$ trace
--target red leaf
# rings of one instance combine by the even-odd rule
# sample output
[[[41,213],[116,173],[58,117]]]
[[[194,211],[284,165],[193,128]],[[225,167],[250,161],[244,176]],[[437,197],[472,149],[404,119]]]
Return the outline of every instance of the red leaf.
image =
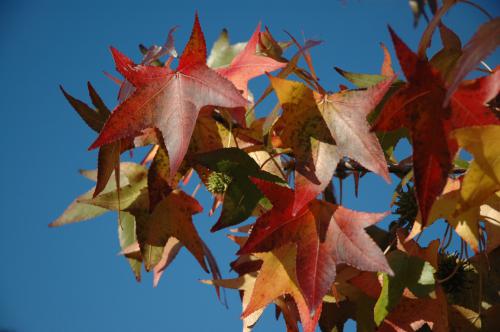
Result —
[[[118,71],[136,88],[133,94],[117,107],[109,118],[99,136],[89,149],[96,148],[124,137],[137,136],[146,128],[156,127],[162,134],[168,153],[170,161],[170,176],[174,176],[186,153],[199,111],[202,107],[210,105],[231,108],[242,107],[246,105],[246,101],[232,84],[217,73],[206,66],[206,47],[204,37],[197,16],[196,17],[191,37],[180,59],[178,68],[175,72],[168,68],[143,65],[136,65],[129,59],[115,49],[112,50]]]
[[[397,306],[387,317],[378,329],[379,332],[396,332],[417,331],[426,324],[434,331],[441,332],[449,331],[448,322],[448,307],[445,294],[439,285],[436,286],[436,298],[413,298],[403,297]]]
[[[397,35],[389,28],[400,64],[409,82],[388,99],[372,130],[377,131],[389,131],[404,127],[410,129],[413,146],[413,164],[418,203],[424,226],[428,218],[429,212],[437,196],[441,194],[452,166],[452,161],[458,149],[455,139],[450,137],[450,132],[454,129],[475,125],[496,124],[500,123],[485,104],[498,93],[498,87],[500,79],[500,70],[491,75],[468,82],[463,82],[452,96],[450,106],[442,107],[446,93],[446,89],[440,73],[425,60],[419,59]]]
[[[310,308],[316,308],[322,301],[323,297],[329,290],[336,277],[336,264],[346,264],[365,271],[381,271],[393,274],[381,250],[363,229],[380,221],[387,213],[367,213],[353,211],[340,206],[317,200],[313,200],[300,211],[296,217],[292,217],[292,207],[291,198],[295,195],[291,189],[257,179],[252,180],[269,199],[273,205],[273,209],[259,218],[253,228],[248,240],[238,254],[247,254],[253,252],[269,251],[289,243],[295,243],[297,247],[297,253],[296,266],[299,285]]]
[[[374,86],[364,90],[346,90],[333,94],[321,94],[310,89],[304,84],[274,77],[269,77],[283,110],[283,114],[277,122],[275,128],[279,133],[285,147],[292,148],[297,160],[295,179],[296,192],[294,206],[294,213],[298,212],[303,206],[313,199],[324,189],[331,179],[340,158],[345,156],[354,159],[368,169],[382,176],[386,181],[390,182],[386,162],[380,145],[375,135],[370,132],[366,116],[373,110],[383,97],[391,85],[393,79],[387,79]]]
[[[217,71],[232,82],[240,90],[242,90],[245,97],[248,95],[248,89],[247,85],[249,80],[262,75],[267,72],[271,72],[286,66],[286,63],[279,62],[269,57],[256,55],[257,47],[259,40],[260,30],[261,24],[259,23],[255,31],[243,51],[236,56],[228,67],[218,69]]]
[[[457,61],[451,74],[450,83],[445,100],[446,105],[449,101],[449,100],[467,74],[483,59],[493,52],[497,48],[500,43],[500,18],[497,17],[481,26],[464,48],[462,55],[458,61]]]

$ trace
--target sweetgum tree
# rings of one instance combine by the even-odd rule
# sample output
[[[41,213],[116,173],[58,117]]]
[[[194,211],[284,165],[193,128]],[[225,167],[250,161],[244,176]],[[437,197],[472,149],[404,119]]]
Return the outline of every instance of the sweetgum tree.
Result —
[[[322,331],[340,331],[348,319],[356,320],[359,331],[490,330],[498,329],[498,282],[500,231],[500,130],[498,103],[500,72],[482,62],[500,43],[500,18],[490,18],[463,47],[457,35],[440,20],[459,1],[427,2],[427,27],[418,46],[405,44],[389,26],[393,49],[405,76],[395,75],[389,50],[383,44],[384,60],[379,74],[361,74],[336,68],[338,73],[358,88],[340,87],[335,93],[320,85],[309,50],[320,41],[277,41],[267,28],[262,32],[260,24],[246,44],[230,45],[224,30],[207,57],[206,43],[197,14],[189,41],[179,56],[175,48],[172,28],[164,46],[140,47],[143,56],[138,64],[114,48],[110,49],[122,79],[111,77],[119,86],[118,105],[111,112],[89,83],[90,106],[61,90],[68,101],[97,136],[89,149],[98,149],[98,169],[81,173],[96,183],[95,187],[77,198],[51,226],[59,226],[89,219],[110,211],[117,211],[121,249],[138,281],[142,270],[153,271],[155,284],[183,246],[213,278],[204,282],[214,286],[218,295],[221,287],[241,291],[243,331],[251,330],[266,307],[272,305],[284,318],[287,331],[315,331],[318,325]],[[391,183],[390,172],[398,182],[393,198],[394,213],[400,216],[386,231],[376,224],[389,214],[350,210],[342,205],[333,181],[353,177],[357,186],[366,172],[374,173]],[[231,266],[237,277],[222,280],[216,260],[192,223],[192,216],[204,210],[195,197],[182,191],[188,181],[197,181],[214,195],[210,216],[220,207],[221,212],[211,231],[230,230],[229,238],[240,247]],[[446,232],[424,247],[418,244],[419,234],[440,218],[447,224]],[[248,88],[248,81],[263,74],[268,76],[269,86],[258,99]],[[120,155],[143,145],[151,148],[141,162],[120,162]],[[279,102],[263,119],[254,117],[263,100],[274,92]],[[393,151],[401,139],[407,139],[412,147],[411,155],[398,161]],[[439,33],[443,49],[432,55],[427,52],[433,34]],[[462,249],[456,253],[446,250],[454,232],[461,238]],[[426,13],[426,2],[412,2],[416,19]],[[473,69],[481,72],[477,79],[464,80]],[[473,158],[461,159],[461,150],[467,151]],[[285,49],[291,49],[291,58],[285,57]]]

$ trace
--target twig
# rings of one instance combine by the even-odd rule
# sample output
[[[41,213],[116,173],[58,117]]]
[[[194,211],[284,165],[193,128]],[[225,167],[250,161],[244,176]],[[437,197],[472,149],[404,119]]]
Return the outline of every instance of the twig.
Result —
[[[354,160],[350,159],[342,159],[338,164],[336,172],[340,174],[344,174],[349,171],[351,172],[354,171],[363,172],[367,173],[372,172],[364,167]],[[410,163],[402,164],[387,164],[389,173],[392,173],[401,176],[405,175],[412,170],[414,164]],[[466,169],[460,168],[455,168],[450,172],[455,175],[460,175],[466,172]]]

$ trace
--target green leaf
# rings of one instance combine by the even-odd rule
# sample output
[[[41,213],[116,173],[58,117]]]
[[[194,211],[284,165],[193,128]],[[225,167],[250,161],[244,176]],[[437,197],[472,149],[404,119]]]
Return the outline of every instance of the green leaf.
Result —
[[[468,169],[470,165],[469,161],[462,159],[458,157],[454,160],[454,165],[459,168]]]
[[[368,88],[373,86],[387,79],[387,77],[379,74],[366,74],[349,72],[336,67],[333,68],[342,76],[357,87],[360,88]]]
[[[108,210],[101,207],[89,205],[81,202],[87,200],[91,199],[94,191],[94,189],[92,189],[87,192],[81,195],[70,204],[63,213],[63,214],[51,223],[50,222],[49,227],[56,227],[64,225],[87,220],[98,217],[108,211]]]
[[[224,195],[224,202],[221,215],[216,224],[210,230],[214,232],[224,228],[238,224],[246,220],[252,213],[261,199],[263,198],[263,195],[251,181],[247,178],[242,178],[237,180],[233,180],[227,189]]]
[[[141,253],[144,258],[143,257],[144,260],[145,270],[149,272],[150,271],[160,262],[163,254],[164,248],[164,246],[155,246],[147,244],[144,244],[141,248]]]
[[[391,267],[394,272],[394,277],[383,273],[383,285],[381,293],[374,307],[374,319],[377,326],[381,324],[390,311],[395,308],[399,302],[405,288],[407,288],[418,297],[424,297],[434,290],[435,283],[434,276],[435,269],[427,262],[415,256],[409,256],[399,250],[391,252],[388,256],[388,260]]]
[[[250,181],[249,177],[257,178],[272,182],[285,183],[281,178],[265,171],[261,170],[256,161],[243,151],[237,148],[228,148],[211,151],[207,153],[196,155],[195,161],[213,171],[225,174],[233,178],[224,195],[224,201],[221,215],[218,221],[211,229],[212,232],[241,223],[251,216],[263,196],[254,184]]]
[[[72,223],[88,220],[99,216],[103,214],[108,210],[105,206],[101,206],[89,203],[92,199],[95,187],[76,198],[68,207],[59,218],[48,225],[51,227],[56,227]],[[123,185],[127,185],[145,176],[146,170],[144,166],[134,163],[126,162],[120,164],[120,183]],[[114,177],[113,177],[102,190],[102,194],[116,192],[116,183]],[[81,170],[80,173],[84,176],[93,181],[97,181],[98,173],[96,170]]]
[[[137,242],[136,233],[136,225],[135,218],[132,214],[125,212],[120,212],[120,224],[118,227],[118,234],[119,238],[120,246],[122,250]],[[137,256],[131,255],[126,255],[128,261],[134,274],[137,281],[141,281],[141,269],[142,263],[140,257],[140,251]]]
[[[246,47],[246,43],[238,43],[231,45],[230,43],[228,31],[227,29],[223,29],[220,34],[218,38],[212,47],[210,54],[207,60],[207,65],[212,68],[216,68],[223,67],[229,65],[234,58]]]
[[[387,159],[393,163],[397,163],[394,153],[396,146],[402,138],[409,138],[409,131],[405,128],[401,128],[394,131],[386,132],[378,132],[377,137]]]
[[[147,183],[145,177],[141,181],[137,182],[121,187],[119,191],[117,190],[101,194],[91,199],[81,200],[79,202],[101,207],[108,210],[121,211],[126,211],[136,205],[134,204],[141,194]]]
[[[120,162],[120,184],[124,184],[124,185],[128,184],[135,179],[140,178],[145,175],[147,171],[145,166],[132,162]],[[98,170],[79,170],[80,174],[89,179],[95,182],[97,181],[98,174]],[[113,178],[108,184],[105,191],[108,191],[116,189],[116,184]]]
[[[199,154],[194,158],[196,162],[214,171],[226,174],[232,177],[233,179],[245,177],[256,177],[267,181],[274,182],[284,183],[284,180],[268,172],[261,170],[255,160],[242,150],[237,148],[226,148],[212,151],[207,153]]]

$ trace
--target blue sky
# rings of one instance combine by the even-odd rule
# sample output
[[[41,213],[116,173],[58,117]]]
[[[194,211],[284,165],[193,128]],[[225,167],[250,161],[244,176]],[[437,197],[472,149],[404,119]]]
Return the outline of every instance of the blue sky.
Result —
[[[176,34],[176,46],[180,52],[189,36],[195,10],[199,11],[201,23],[210,47],[223,27],[228,28],[233,41],[247,40],[260,20],[278,37],[284,39],[286,30],[301,39],[302,35],[323,40],[324,44],[312,50],[316,69],[325,87],[332,90],[345,81],[333,70],[333,66],[360,72],[378,72],[382,57],[379,42],[384,42],[392,50],[386,26],[390,24],[414,50],[424,27],[424,21],[414,30],[411,13],[405,1],[354,0],[350,1],[189,1],[31,1],[1,0],[0,5],[0,82],[3,137],[8,140],[2,149],[0,204],[0,260],[3,264],[0,280],[0,331],[36,332],[67,331],[239,331],[241,327],[239,298],[236,292],[228,292],[229,310],[219,304],[211,288],[197,281],[208,277],[184,250],[163,277],[158,288],[152,288],[151,275],[145,275],[141,284],[136,283],[126,261],[116,255],[119,251],[116,217],[110,214],[92,221],[51,230],[46,225],[57,217],[74,197],[93,185],[79,175],[77,170],[95,168],[97,154],[86,149],[96,136],[68,105],[57,87],[61,83],[74,96],[87,100],[86,81],[91,81],[109,106],[115,107],[116,86],[102,74],[102,70],[113,72],[113,65],[108,46],[113,45],[138,61],[137,44],[163,43],[170,26],[181,25]],[[369,176],[362,182],[360,198],[354,200],[352,186],[346,183],[345,203],[348,207],[373,212],[388,210],[392,187],[378,178]],[[227,263],[234,258],[235,246],[226,239],[224,231],[212,235],[208,230],[216,219],[207,217],[209,195],[202,191],[197,197],[207,208],[195,220],[201,234],[217,256],[224,276],[230,277]],[[485,18],[479,11],[461,4],[444,20],[466,41]],[[283,321],[274,322],[274,309],[270,307],[254,331],[284,330]],[[497,17],[500,7],[492,1],[480,1]],[[263,78],[250,86],[258,93],[266,82]],[[498,65],[500,57],[497,51],[489,60],[490,65]]]

